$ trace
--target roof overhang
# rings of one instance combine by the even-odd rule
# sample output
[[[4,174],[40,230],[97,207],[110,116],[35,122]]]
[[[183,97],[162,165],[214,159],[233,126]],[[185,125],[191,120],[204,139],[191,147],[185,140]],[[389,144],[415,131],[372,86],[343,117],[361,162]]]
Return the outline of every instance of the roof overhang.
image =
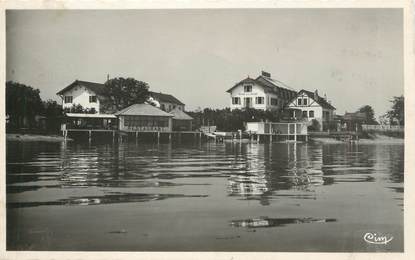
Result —
[[[79,118],[93,118],[110,119],[116,119],[117,117],[113,114],[93,114],[75,113],[65,113],[66,117]]]

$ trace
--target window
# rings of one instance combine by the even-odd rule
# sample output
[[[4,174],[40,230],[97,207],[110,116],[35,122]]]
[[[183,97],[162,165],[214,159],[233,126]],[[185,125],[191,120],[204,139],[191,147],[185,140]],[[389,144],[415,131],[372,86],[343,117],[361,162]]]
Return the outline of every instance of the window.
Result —
[[[247,92],[252,92],[252,85],[245,85],[244,87],[244,91]]]
[[[271,105],[276,106],[278,105],[278,99],[276,98],[271,98]]]
[[[302,99],[300,97],[297,102],[297,103],[299,106],[302,105]]]
[[[303,105],[307,105],[307,99],[305,97],[303,100]]]
[[[256,104],[264,104],[264,97],[256,97],[256,98],[255,101],[256,99]]]
[[[314,118],[314,112],[315,111],[311,110],[309,112],[309,118]]]
[[[161,110],[165,111],[165,105],[163,104],[161,104]]]
[[[64,103],[72,103],[73,101],[73,97],[71,96],[65,96],[64,99]]]
[[[234,104],[240,104],[241,102],[240,103],[240,98],[238,97],[233,97],[232,100],[232,104],[236,105]]]
[[[92,103],[96,103],[97,101],[97,96],[89,96],[89,102]]]
[[[306,112],[308,111],[302,111],[302,116],[303,118],[307,118],[308,113]]]

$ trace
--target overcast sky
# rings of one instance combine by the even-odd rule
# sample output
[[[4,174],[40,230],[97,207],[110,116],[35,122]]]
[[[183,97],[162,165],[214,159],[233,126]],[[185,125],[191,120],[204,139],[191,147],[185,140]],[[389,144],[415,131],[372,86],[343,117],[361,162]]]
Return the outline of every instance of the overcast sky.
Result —
[[[403,22],[402,11],[398,9],[267,9],[223,10],[134,10],[112,11],[7,11],[6,19],[7,69],[7,79],[27,84],[40,89],[42,98],[59,100],[55,93],[77,79],[104,83],[108,74],[112,77],[132,77],[149,83],[151,90],[172,94],[186,104],[188,110],[207,107],[220,108],[229,106],[230,97],[226,90],[247,76],[257,77],[263,69],[270,72],[272,76],[297,90],[305,89],[313,91],[317,88],[321,95],[327,94],[328,98],[337,109],[336,114],[354,111],[364,104],[371,104],[378,116],[390,108],[389,100],[394,96],[403,94]]]

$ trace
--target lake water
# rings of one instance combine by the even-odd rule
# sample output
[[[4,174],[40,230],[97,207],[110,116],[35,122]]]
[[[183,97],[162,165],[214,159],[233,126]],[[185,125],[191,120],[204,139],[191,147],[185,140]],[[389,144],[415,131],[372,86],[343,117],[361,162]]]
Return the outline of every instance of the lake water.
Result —
[[[76,250],[159,251],[241,251],[345,252],[403,251],[404,146],[400,144],[296,144],[278,143],[270,144],[242,143],[138,144],[134,143],[112,144],[7,142],[7,250]],[[373,244],[363,240],[366,232],[378,237],[393,238],[388,244]]]

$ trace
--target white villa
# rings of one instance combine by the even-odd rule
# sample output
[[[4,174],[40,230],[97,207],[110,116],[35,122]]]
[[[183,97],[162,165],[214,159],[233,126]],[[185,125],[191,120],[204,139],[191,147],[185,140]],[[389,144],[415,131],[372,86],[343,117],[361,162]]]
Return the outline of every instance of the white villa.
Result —
[[[62,99],[62,109],[70,108],[76,105],[82,105],[83,108],[88,109],[95,109],[96,113],[100,113],[100,103],[105,99],[106,89],[104,84],[97,83],[77,80],[57,93]]]
[[[298,119],[306,119],[307,121],[311,121],[315,119],[319,122],[320,126],[320,130],[324,129],[325,125],[330,121],[332,121],[335,114],[335,107],[330,104],[326,97],[319,96],[316,89],[314,93],[306,90],[302,90],[287,104],[286,109],[292,110],[291,114],[293,118]]]
[[[245,79],[237,83],[226,92],[230,93],[231,98],[231,102],[230,106],[231,110],[238,109],[251,108],[265,110],[279,109],[284,107],[291,99],[297,95],[297,92],[283,83],[277,80],[271,78],[271,74],[263,71],[261,75],[254,79],[250,78],[249,76]]]

